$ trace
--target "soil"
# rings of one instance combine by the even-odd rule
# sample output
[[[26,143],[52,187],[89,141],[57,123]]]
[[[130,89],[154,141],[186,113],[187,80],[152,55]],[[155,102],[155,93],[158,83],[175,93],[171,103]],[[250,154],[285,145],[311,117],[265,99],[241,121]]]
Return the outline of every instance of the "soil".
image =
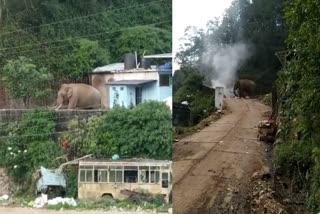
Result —
[[[272,145],[261,142],[257,140],[258,129],[257,126],[260,120],[266,119],[266,112],[271,112],[269,107],[254,99],[243,99],[225,98],[227,110],[222,118],[196,133],[180,140],[174,144],[173,153],[173,168],[174,174],[173,179],[173,210],[175,214],[235,213],[239,214],[256,213],[285,213],[285,205],[277,199],[273,197],[271,188],[267,185],[259,185],[268,183],[263,176],[256,176],[265,170],[270,176],[271,170],[271,149]],[[255,201],[264,194],[267,200]],[[267,207],[266,203],[271,203],[272,206]]]

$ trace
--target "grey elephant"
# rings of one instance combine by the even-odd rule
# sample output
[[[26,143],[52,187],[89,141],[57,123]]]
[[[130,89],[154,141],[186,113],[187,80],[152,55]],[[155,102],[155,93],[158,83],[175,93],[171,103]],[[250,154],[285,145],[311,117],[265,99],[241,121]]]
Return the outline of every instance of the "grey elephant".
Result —
[[[78,108],[83,109],[94,109],[101,108],[101,95],[99,91],[95,88],[89,85],[83,84],[62,84],[58,92],[58,94],[56,102],[56,106],[52,107],[52,109],[59,110],[64,103],[67,103],[68,107],[68,109],[74,109]]]
[[[235,95],[236,96],[240,97],[241,98],[246,98],[244,97],[248,96],[252,98],[254,97],[255,93],[256,84],[251,80],[245,79],[240,79],[235,82],[233,91]],[[239,94],[237,95],[236,92],[237,89],[239,89]]]

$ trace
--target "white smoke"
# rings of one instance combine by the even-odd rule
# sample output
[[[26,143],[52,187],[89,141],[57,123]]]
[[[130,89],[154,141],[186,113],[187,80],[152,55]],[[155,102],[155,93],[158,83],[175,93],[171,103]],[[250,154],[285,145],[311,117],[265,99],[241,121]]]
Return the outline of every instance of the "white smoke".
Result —
[[[230,96],[232,92],[233,86],[236,79],[236,75],[237,71],[240,67],[250,55],[249,46],[243,43],[236,43],[232,45],[226,45],[222,46],[212,45],[211,44],[207,45],[207,51],[203,55],[202,59],[202,63],[206,65],[211,70],[206,72],[211,80],[212,88],[219,87],[223,87],[225,88],[224,92],[226,96]]]

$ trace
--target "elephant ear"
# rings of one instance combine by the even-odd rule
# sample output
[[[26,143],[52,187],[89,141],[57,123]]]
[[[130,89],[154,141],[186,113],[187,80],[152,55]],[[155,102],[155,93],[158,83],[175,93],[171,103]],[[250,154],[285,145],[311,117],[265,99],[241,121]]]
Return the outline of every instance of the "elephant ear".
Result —
[[[67,87],[66,90],[67,97],[70,99],[73,93],[73,89],[71,87]]]

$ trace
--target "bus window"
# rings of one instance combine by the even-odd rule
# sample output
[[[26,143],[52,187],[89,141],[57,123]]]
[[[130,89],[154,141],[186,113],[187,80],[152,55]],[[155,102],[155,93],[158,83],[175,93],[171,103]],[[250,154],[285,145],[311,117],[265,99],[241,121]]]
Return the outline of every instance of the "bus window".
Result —
[[[149,183],[149,167],[147,166],[140,166],[139,168],[139,172],[140,182],[143,183]]]
[[[80,182],[93,182],[93,166],[83,166],[81,167],[80,168]]]
[[[169,184],[168,186],[169,181],[168,178],[169,177],[167,172],[163,172],[165,173],[162,173],[162,188],[168,188]]]
[[[121,166],[119,167],[110,167],[109,174],[109,182],[123,182],[123,167]]]
[[[159,183],[160,179],[160,167],[150,167],[150,183]]]
[[[127,183],[137,183],[138,181],[138,167],[134,166],[125,166],[124,169],[124,182]]]
[[[106,166],[94,166],[94,182],[107,182],[107,171],[108,167]]]

